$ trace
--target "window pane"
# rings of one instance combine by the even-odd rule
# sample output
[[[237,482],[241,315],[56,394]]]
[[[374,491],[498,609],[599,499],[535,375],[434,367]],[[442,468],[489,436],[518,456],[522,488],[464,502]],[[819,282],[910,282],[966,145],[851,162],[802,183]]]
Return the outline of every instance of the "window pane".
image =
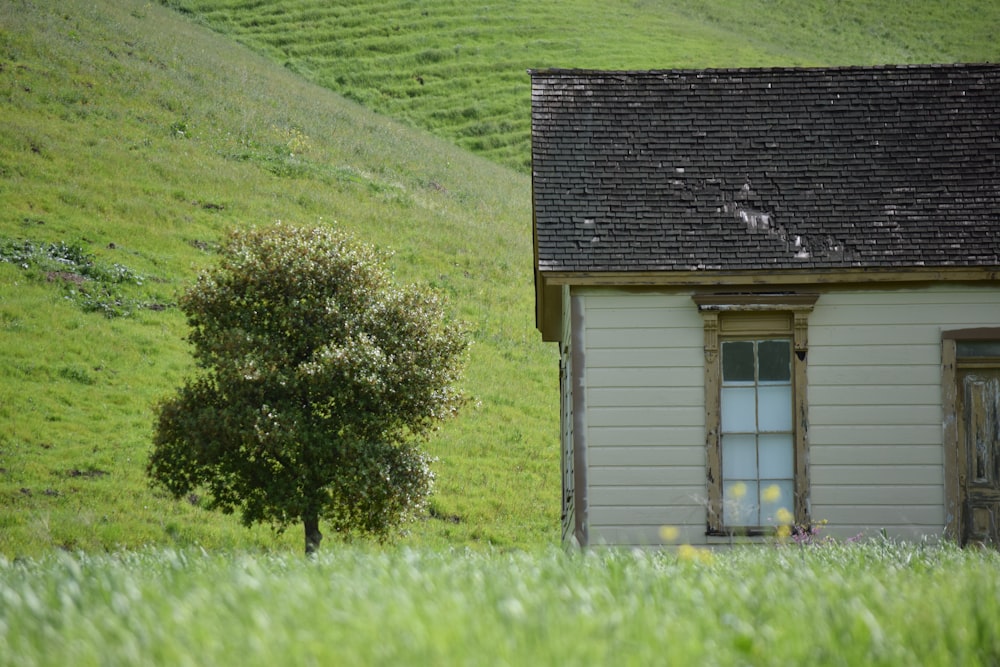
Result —
[[[722,470],[724,479],[754,479],[758,478],[757,467],[757,454],[756,439],[754,435],[731,434],[722,436]]]
[[[760,434],[759,439],[759,478],[788,479],[794,478],[794,466],[793,439],[791,434]]]
[[[758,343],[759,381],[790,381],[791,376],[790,355],[790,341],[784,340],[769,340]]]
[[[754,347],[752,341],[722,342],[722,359],[723,381],[754,381]]]
[[[777,525],[781,523],[789,524],[794,521],[794,489],[792,480],[761,480],[760,485],[760,518],[761,524],[768,525]]]
[[[792,431],[792,389],[790,385],[775,385],[757,387],[758,397],[758,427],[761,432],[768,431]],[[725,419],[725,411],[723,411],[723,419]]]
[[[1000,356],[1000,341],[958,341],[956,345],[958,357],[989,357]]]
[[[722,432],[735,432],[752,433],[756,431],[756,403],[755,399],[756,389],[752,387],[724,387],[721,392],[721,426]]]
[[[756,481],[730,481],[724,483],[723,494],[723,519],[725,524],[730,527],[739,526],[751,526],[758,525],[759,520],[757,511],[758,495],[758,486]]]

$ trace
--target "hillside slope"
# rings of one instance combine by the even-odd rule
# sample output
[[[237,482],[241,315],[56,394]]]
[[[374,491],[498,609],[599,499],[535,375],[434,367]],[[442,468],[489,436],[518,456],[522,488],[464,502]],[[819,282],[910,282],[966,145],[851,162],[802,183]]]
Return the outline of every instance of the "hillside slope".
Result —
[[[994,60],[1000,52],[994,35],[1000,22],[1000,4],[982,0],[928,1],[872,0],[674,0],[670,2],[608,2],[604,0],[499,0],[488,3],[424,0],[417,2],[389,2],[385,0],[282,0],[264,3],[241,0],[162,0],[317,82],[377,110],[430,130],[461,146],[521,170],[529,170],[529,89],[525,69],[551,67],[617,69],[635,69],[868,64]]]
[[[299,545],[299,534],[275,538],[268,530],[245,531],[232,519],[204,511],[195,496],[180,504],[149,488],[143,474],[152,428],[151,404],[177,386],[192,366],[183,317],[171,304],[198,268],[212,261],[215,245],[227,227],[275,221],[339,224],[362,240],[396,253],[392,263],[400,279],[428,281],[443,293],[474,333],[465,386],[470,405],[430,443],[439,476],[432,517],[412,527],[408,540],[428,544],[536,544],[554,541],[558,523],[557,400],[554,350],[543,348],[533,329],[528,179],[437,140],[392,123],[330,93],[155,4],[106,0],[0,4],[0,258],[0,335],[0,553],[14,556],[52,548],[110,549],[163,542],[212,546]]]

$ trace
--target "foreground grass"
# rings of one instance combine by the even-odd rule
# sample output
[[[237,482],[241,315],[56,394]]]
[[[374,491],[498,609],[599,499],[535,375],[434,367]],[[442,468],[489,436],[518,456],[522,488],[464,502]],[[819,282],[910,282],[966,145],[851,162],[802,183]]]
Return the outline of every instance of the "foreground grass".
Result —
[[[693,561],[670,553],[597,552],[567,554],[553,549],[538,553],[344,549],[328,552],[313,563],[293,556],[215,555],[191,551],[146,551],[104,556],[64,555],[33,561],[0,564],[0,654],[9,665],[292,665],[315,664],[360,665],[599,665],[697,664],[702,665],[991,665],[1000,660],[1000,556],[991,552],[875,542],[814,548],[782,547],[746,548]]]

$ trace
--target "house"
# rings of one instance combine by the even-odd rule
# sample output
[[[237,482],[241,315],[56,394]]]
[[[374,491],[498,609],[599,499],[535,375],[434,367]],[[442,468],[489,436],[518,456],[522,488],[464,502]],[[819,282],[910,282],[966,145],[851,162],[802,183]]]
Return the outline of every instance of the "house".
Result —
[[[840,538],[884,532],[903,539],[944,536],[964,543],[1000,541],[1000,64],[615,72],[564,70],[531,70],[534,262],[538,329],[560,348],[564,540],[581,544],[658,545],[665,535],[695,545],[728,544],[734,535],[767,537],[779,524],[827,521],[826,532]]]

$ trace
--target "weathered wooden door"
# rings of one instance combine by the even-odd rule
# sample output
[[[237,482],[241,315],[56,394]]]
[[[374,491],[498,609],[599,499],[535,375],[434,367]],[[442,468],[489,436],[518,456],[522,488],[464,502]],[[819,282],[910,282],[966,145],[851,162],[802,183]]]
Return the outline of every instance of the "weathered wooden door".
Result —
[[[959,442],[960,452],[959,491],[963,500],[962,544],[983,544],[1000,545],[1000,368],[963,369],[959,373]]]

